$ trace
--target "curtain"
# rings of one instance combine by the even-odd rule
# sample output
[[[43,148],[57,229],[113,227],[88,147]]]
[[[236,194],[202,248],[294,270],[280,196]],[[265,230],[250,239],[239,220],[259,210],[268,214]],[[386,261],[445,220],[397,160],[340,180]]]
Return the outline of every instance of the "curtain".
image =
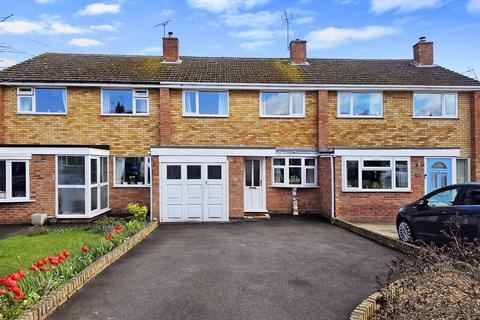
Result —
[[[218,110],[220,115],[227,115],[228,113],[227,93],[223,92],[221,93],[219,93],[218,104]]]
[[[116,184],[121,184],[122,180],[124,180],[125,168],[125,158],[116,158],[116,170],[115,174],[116,180]]]
[[[186,92],[185,95],[185,112],[188,113],[196,113],[196,93],[194,92]]]

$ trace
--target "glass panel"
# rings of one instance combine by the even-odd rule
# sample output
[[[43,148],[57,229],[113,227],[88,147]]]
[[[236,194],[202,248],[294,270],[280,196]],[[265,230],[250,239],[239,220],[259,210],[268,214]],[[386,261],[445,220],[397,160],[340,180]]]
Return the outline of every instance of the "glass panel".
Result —
[[[302,168],[300,167],[289,167],[289,184],[301,184],[302,182]]]
[[[252,186],[252,160],[245,160],[245,186],[248,187]]]
[[[451,94],[445,94],[444,96],[445,112],[445,116],[455,116],[457,115],[456,96],[457,95]]]
[[[0,161],[0,199],[6,199],[6,161]]]
[[[91,184],[96,184],[97,182],[97,174],[98,174],[97,170],[97,166],[98,162],[97,159],[91,159],[90,169],[91,175]]]
[[[108,207],[108,185],[104,185],[100,187],[100,195],[101,209],[104,209]]]
[[[379,171],[362,171],[362,189],[377,189],[381,190],[386,189],[392,189],[392,171],[383,171],[377,170]]]
[[[457,194],[457,190],[455,189],[451,189],[439,193],[433,196],[429,199],[427,199],[428,203],[429,206],[434,207],[447,207],[452,206]]]
[[[457,159],[456,165],[457,169],[457,183],[464,183],[469,181],[468,164],[468,159]]]
[[[437,189],[437,174],[436,172],[432,172],[431,175],[430,180],[431,188],[433,189]]]
[[[406,161],[397,161],[395,162],[396,182],[396,187],[399,188],[408,188],[408,162]]]
[[[442,116],[442,94],[414,94],[414,116],[431,116],[438,117]]]
[[[467,205],[480,205],[480,190],[478,189],[471,189],[466,191],[462,204]]]
[[[447,169],[447,166],[442,162],[435,162],[432,166],[433,169]]]
[[[85,160],[83,156],[58,156],[58,185],[85,185]]]
[[[359,181],[358,168],[359,164],[357,160],[353,160],[355,161],[346,161],[346,166],[347,174],[346,172],[347,178],[347,187],[350,188],[358,188],[359,186]]]
[[[31,96],[21,96],[19,102],[19,111],[26,112],[32,112],[33,110],[33,97]]]
[[[192,180],[196,180],[201,179],[201,166],[199,165],[188,165],[187,168],[187,179]]]
[[[315,161],[317,160],[313,159],[305,159],[305,166],[315,166]]]
[[[91,187],[91,210],[93,211],[97,209],[98,203],[98,189],[97,187],[93,187],[92,189]]]
[[[440,175],[441,182],[441,186],[439,187],[443,187],[447,186],[447,173],[445,172],[441,172]]]
[[[220,179],[222,178],[221,167],[222,166],[210,165],[208,167],[208,179]]]
[[[106,157],[102,157],[101,160],[101,178],[100,182],[103,183],[107,182],[108,180],[108,158]]]
[[[66,89],[36,88],[35,90],[36,108],[36,112],[55,113],[64,113],[66,110]]]
[[[115,169],[116,171],[115,175],[116,179],[116,184],[134,184],[141,185],[145,184],[145,157],[116,157],[116,165]]]
[[[264,115],[289,115],[290,94],[288,93],[261,92],[262,109]]]
[[[26,197],[26,163],[24,162],[12,162],[11,164],[12,178],[11,176],[12,182],[12,197],[15,198],[19,198]]]
[[[197,112],[196,99],[196,92],[185,92],[184,96],[185,98],[184,105],[185,103],[185,113],[191,113],[195,114]]]
[[[208,115],[227,115],[228,111],[227,92],[199,92],[199,114]]]
[[[339,107],[339,113],[342,115],[350,115],[350,93],[338,93]]]
[[[274,168],[274,182],[277,183],[284,183],[284,169],[282,168]]]
[[[148,100],[146,99],[135,99],[135,107],[136,113],[147,113],[148,111]]]
[[[297,115],[302,115],[304,112],[304,104],[303,106],[304,94],[302,93],[293,93],[291,94],[292,104],[292,114]]]
[[[181,179],[181,166],[177,165],[167,165],[167,179],[172,180],[177,180]]]
[[[275,165],[279,165],[284,166],[285,164],[285,159],[283,158],[276,158],[273,160],[273,164]]]
[[[306,183],[309,184],[314,184],[315,182],[315,171],[316,170],[307,168],[306,171]]]
[[[366,167],[390,167],[390,160],[366,160],[363,162],[363,166]]]
[[[102,103],[103,113],[108,114],[133,114],[132,105],[132,90],[108,90],[102,90],[102,95],[103,99]]]
[[[253,160],[253,186],[260,186],[260,160]]]
[[[352,94],[353,102],[353,115],[358,116],[381,116],[382,112],[382,94],[376,93],[356,93]]]
[[[58,212],[60,214],[85,214],[85,188],[58,188],[58,207],[59,205]]]
[[[289,159],[289,165],[301,166],[302,162],[301,160],[303,159]]]

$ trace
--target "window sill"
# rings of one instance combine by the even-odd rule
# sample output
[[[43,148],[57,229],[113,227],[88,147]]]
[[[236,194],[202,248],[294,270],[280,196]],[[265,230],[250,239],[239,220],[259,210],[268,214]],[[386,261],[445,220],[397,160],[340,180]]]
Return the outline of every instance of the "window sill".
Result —
[[[284,188],[288,189],[299,188],[303,189],[312,188],[319,188],[319,186],[317,185],[279,185],[273,184],[269,186],[273,188]]]
[[[90,219],[100,215],[107,212],[111,210],[110,206],[106,208],[101,210],[97,212],[88,214],[56,214],[56,217],[59,219]]]
[[[36,202],[36,200],[30,199],[17,200],[13,199],[3,200],[4,199],[0,200],[0,204],[3,203],[31,203]]]
[[[304,115],[297,115],[299,116],[293,115],[284,116],[280,115],[260,115],[260,118],[269,119],[303,119],[307,117]]]
[[[367,189],[363,190],[354,190],[342,189],[342,192],[347,193],[411,193],[412,191],[411,189],[407,190],[371,190]]]
[[[461,118],[459,117],[441,117],[435,116],[437,117],[431,116],[413,116],[413,119],[428,119],[451,120],[458,120]]]
[[[19,112],[15,113],[18,115],[22,115],[45,116],[67,116],[67,113],[54,113],[36,112]]]
[[[149,116],[148,112],[147,114],[100,114],[101,116],[114,117],[147,117]]]
[[[127,184],[123,185],[121,184],[119,185],[116,184],[112,186],[115,188],[150,188],[150,185],[142,184],[143,185],[133,184]]]
[[[384,119],[384,116],[355,116],[341,115],[337,115],[337,117],[335,118],[342,119],[371,119],[373,120]]]
[[[185,113],[181,115],[184,117],[189,117],[196,118],[194,117],[203,118],[229,118],[229,115],[210,115],[192,114],[185,114]]]

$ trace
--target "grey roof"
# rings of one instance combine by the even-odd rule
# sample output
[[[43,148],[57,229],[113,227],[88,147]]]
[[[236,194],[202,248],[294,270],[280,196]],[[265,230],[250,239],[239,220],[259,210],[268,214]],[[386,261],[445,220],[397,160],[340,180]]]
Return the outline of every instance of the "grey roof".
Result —
[[[443,86],[480,86],[480,82],[439,66],[427,67],[416,67],[412,60],[404,59],[308,59],[308,65],[291,65],[288,59],[282,58],[199,57],[182,56],[180,64],[164,64],[161,56],[142,56],[45,53],[1,71],[0,81],[78,82],[98,82],[152,84],[163,82],[194,82],[246,84],[250,83],[269,84],[309,84],[358,85],[420,85]]]

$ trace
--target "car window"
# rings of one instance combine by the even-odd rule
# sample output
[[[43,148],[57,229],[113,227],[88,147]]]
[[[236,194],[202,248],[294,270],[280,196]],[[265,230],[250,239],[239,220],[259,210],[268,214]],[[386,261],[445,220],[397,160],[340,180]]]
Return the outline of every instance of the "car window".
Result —
[[[463,197],[463,198],[460,204],[467,205],[480,205],[480,189],[476,188],[478,189],[469,189],[465,190]]]
[[[449,189],[438,193],[434,195],[427,199],[427,202],[430,207],[448,207],[453,206],[453,204],[457,195],[457,189],[453,188],[455,189]]]

